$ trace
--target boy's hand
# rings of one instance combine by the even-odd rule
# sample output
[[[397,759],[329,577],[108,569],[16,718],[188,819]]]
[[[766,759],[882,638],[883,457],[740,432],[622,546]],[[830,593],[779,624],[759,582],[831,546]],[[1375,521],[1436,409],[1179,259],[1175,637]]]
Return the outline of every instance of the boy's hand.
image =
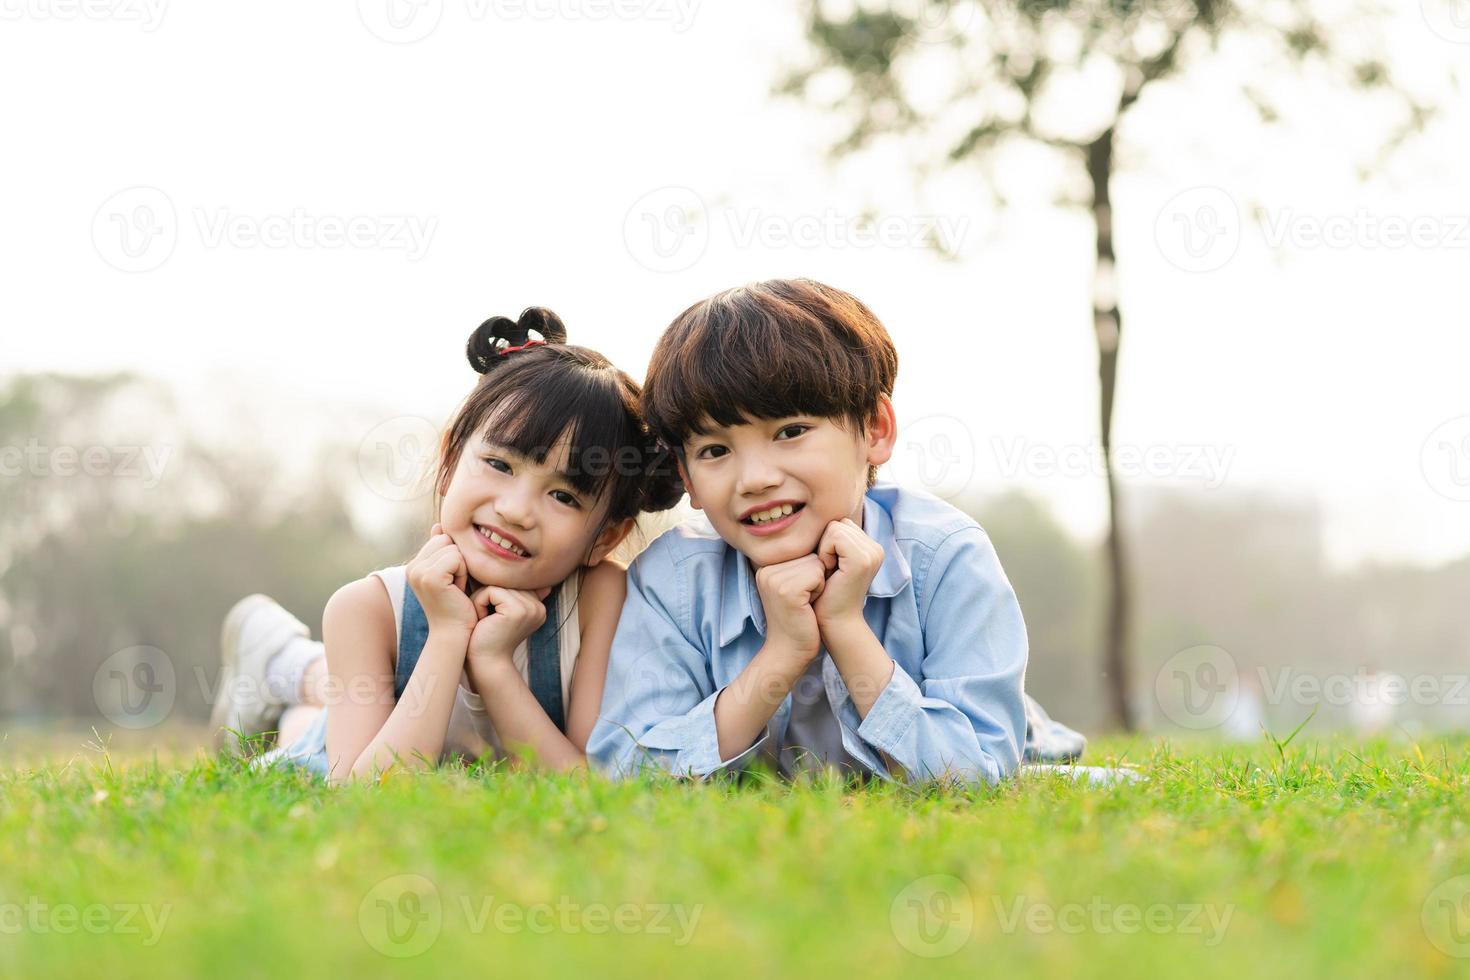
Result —
[[[474,627],[468,646],[468,657],[473,662],[501,661],[508,665],[519,645],[545,622],[546,608],[542,602],[551,590],[547,588],[530,591],[514,590],[493,586],[484,586],[470,597],[477,615],[481,617]]]
[[[466,592],[468,573],[463,554],[437,522],[431,529],[431,536],[414,559],[409,562],[406,572],[413,591],[423,608],[431,630],[461,629],[467,636],[474,628],[479,615]]]
[[[812,553],[790,561],[760,568],[756,574],[756,584],[767,621],[767,642],[779,644],[806,663],[815,658],[820,650],[821,636],[813,605],[827,586],[826,571],[820,558]]]
[[[861,621],[867,592],[885,557],[884,549],[850,518],[829,523],[819,543],[816,554],[828,576],[824,590],[814,605],[815,615],[822,630]]]

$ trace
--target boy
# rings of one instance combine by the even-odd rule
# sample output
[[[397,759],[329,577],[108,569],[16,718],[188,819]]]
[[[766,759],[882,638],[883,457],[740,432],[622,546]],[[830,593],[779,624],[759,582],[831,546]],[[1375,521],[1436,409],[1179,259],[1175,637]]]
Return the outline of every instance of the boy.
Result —
[[[601,712],[586,749],[596,766],[617,776],[654,764],[683,775],[704,776],[764,757],[789,775],[808,766],[830,766],[892,778],[997,782],[1017,769],[1027,734],[1023,687],[1028,642],[1020,608],[985,532],[964,513],[928,495],[874,484],[876,468],[891,457],[898,432],[892,397],[898,357],[886,330],[866,306],[845,292],[815,282],[778,280],[728,290],[697,304],[678,316],[654,349],[643,394],[644,409],[656,434],[674,451],[692,505],[705,516],[660,536],[629,569],[627,596],[611,653]]]

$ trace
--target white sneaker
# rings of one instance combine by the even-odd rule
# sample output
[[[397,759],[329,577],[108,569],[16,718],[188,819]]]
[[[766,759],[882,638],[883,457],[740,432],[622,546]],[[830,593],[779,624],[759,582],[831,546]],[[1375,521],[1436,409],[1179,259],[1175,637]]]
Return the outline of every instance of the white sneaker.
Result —
[[[221,671],[210,720],[210,727],[217,749],[239,751],[240,739],[274,729],[286,707],[285,692],[270,691],[266,674],[271,659],[293,639],[310,637],[308,628],[267,595],[255,594],[241,600],[233,606],[225,618],[221,633]]]

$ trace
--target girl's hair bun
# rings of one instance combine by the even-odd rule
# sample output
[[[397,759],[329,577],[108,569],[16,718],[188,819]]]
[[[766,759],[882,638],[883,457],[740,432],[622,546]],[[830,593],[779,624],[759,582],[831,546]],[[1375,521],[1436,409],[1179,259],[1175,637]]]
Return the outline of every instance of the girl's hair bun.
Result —
[[[562,320],[548,308],[530,307],[523,311],[517,321],[503,316],[491,317],[478,326],[467,341],[466,357],[477,373],[486,374],[506,359],[499,354],[502,348],[520,346],[538,337],[531,334],[533,330],[547,345],[566,344],[567,332]]]
[[[656,445],[646,468],[639,503],[639,510],[649,512],[659,512],[671,509],[678,504],[685,494],[685,488],[678,473],[674,454],[661,445]]]

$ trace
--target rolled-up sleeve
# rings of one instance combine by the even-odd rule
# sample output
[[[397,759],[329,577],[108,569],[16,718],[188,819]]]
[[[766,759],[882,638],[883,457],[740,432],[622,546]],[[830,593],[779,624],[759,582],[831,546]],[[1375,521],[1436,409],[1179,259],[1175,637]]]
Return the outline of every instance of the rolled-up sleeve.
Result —
[[[594,767],[615,778],[629,777],[650,764],[679,775],[701,777],[742,765],[754,755],[764,737],[734,759],[720,760],[713,705],[722,689],[714,686],[708,656],[682,627],[690,621],[688,592],[668,549],[655,544],[635,561],[628,573],[628,591],[612,646],[600,717],[588,741],[587,750]]]
[[[941,779],[994,783],[1011,774],[1019,764],[1025,735],[1023,687],[1028,645],[1021,609],[987,535],[976,526],[951,533],[935,550],[925,575],[916,567],[915,586],[924,649],[917,679],[896,657],[892,678],[862,719],[848,696],[837,711],[847,732],[856,735],[855,755],[881,775],[891,775],[881,753],[903,770],[902,776],[913,781]]]

